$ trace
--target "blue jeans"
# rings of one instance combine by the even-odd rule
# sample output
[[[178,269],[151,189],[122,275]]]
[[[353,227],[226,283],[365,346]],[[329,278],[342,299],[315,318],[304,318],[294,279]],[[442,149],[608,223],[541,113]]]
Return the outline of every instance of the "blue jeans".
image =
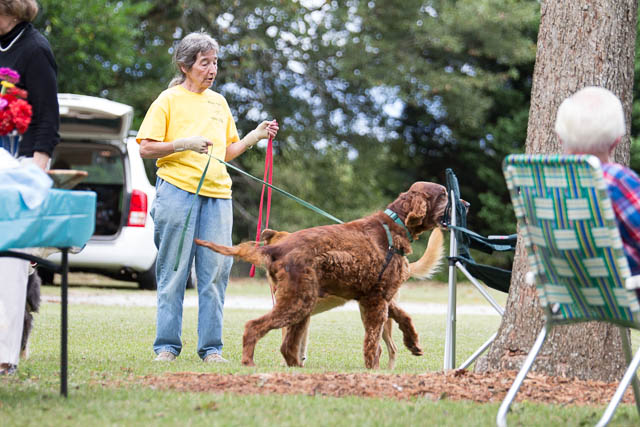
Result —
[[[211,353],[222,353],[222,335],[224,298],[233,259],[219,254],[207,248],[195,245],[194,237],[230,246],[233,220],[231,199],[220,199],[198,196],[193,208],[185,237],[177,271],[174,268],[183,227],[195,195],[180,189],[158,177],[156,185],[156,196],[151,211],[155,227],[154,238],[158,251],[156,273],[158,286],[157,293],[157,326],[156,337],[153,346],[155,352],[168,351],[178,356],[182,350],[181,335],[184,294],[191,264],[195,258],[198,294],[198,338],[197,351],[202,360]]]

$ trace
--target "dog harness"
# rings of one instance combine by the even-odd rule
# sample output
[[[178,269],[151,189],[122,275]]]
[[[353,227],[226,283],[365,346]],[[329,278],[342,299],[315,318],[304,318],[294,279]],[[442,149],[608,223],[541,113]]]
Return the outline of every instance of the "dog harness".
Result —
[[[387,253],[382,270],[379,274],[378,281],[381,280],[384,272],[388,266],[393,256],[393,255],[397,254],[403,256],[405,255],[403,249],[398,249],[393,246],[393,241],[391,233],[389,228],[387,224],[382,223],[382,227],[384,228],[387,238],[388,242],[388,249]],[[413,241],[412,237],[409,231],[402,220],[398,216],[396,213],[389,209],[385,209],[384,213],[390,217],[395,222],[400,225],[404,228],[411,242]]]

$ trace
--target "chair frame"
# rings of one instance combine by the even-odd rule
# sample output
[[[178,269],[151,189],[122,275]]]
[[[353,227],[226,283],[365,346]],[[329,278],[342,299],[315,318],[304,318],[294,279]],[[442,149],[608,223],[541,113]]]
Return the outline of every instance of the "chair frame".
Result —
[[[457,284],[456,269],[459,269],[473,285],[478,292],[484,297],[500,316],[503,316],[504,310],[488,292],[485,288],[464,266],[461,262],[455,258],[459,255],[457,239],[455,235],[455,229],[450,229],[450,245],[448,273],[448,296],[445,337],[445,345],[443,370],[454,370],[456,363],[456,315],[457,295],[456,288]],[[480,355],[485,352],[497,336],[497,331],[473,353],[473,354],[460,365],[457,369],[465,369],[471,365]],[[457,226],[456,210],[451,208],[451,216],[450,225]],[[456,198],[454,191],[450,192],[450,202],[451,206],[455,206]]]
[[[546,339],[555,325],[581,323],[591,321],[603,321],[615,324],[620,328],[623,350],[628,367],[611,400],[597,425],[599,427],[606,426],[612,418],[617,407],[630,383],[633,389],[637,410],[640,415],[640,385],[635,373],[640,363],[640,349],[632,359],[632,352],[628,329],[630,327],[640,330],[640,312],[629,309],[633,314],[632,321],[622,319],[590,318],[585,314],[576,319],[558,319],[556,315],[560,310],[560,304],[549,301],[545,304],[541,300],[545,313],[546,321],[507,394],[499,408],[496,418],[497,425],[502,427],[507,425],[506,419],[509,408],[532,366]],[[514,205],[517,205],[518,190],[511,182],[513,171],[508,169],[512,161],[528,161],[537,165],[554,165],[558,161],[582,161],[594,170],[601,170],[600,160],[592,156],[540,156],[513,155],[507,157],[503,164],[503,169]],[[527,218],[524,207],[520,204],[519,208],[522,212],[517,221],[523,230],[527,227],[523,219]],[[526,282],[532,285],[537,283],[540,278],[532,272],[528,272],[526,276]],[[628,272],[628,266],[620,266],[614,263],[614,267],[618,270],[621,278],[630,279],[622,273]],[[525,237],[527,251],[531,254],[531,242]],[[600,194],[599,202],[602,203],[605,197]],[[535,265],[529,265],[532,269],[539,272]],[[617,232],[617,227],[612,227],[613,233]],[[530,255],[529,262],[535,262]],[[622,263],[626,264],[624,257]],[[628,283],[625,288],[629,289]]]

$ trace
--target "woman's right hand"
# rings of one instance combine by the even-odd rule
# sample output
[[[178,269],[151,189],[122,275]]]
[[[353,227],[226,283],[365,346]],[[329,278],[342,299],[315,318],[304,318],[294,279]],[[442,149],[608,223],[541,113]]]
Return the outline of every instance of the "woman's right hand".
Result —
[[[214,144],[205,138],[201,136],[191,136],[172,141],[175,152],[179,152],[187,150],[191,150],[200,153],[207,153],[209,145],[210,146]]]

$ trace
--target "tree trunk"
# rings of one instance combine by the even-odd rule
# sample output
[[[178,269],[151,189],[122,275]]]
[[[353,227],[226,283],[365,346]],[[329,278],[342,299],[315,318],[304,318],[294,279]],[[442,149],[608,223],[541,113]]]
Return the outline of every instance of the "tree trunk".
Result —
[[[628,132],[630,128],[637,12],[637,0],[546,0],[541,3],[541,20],[538,38],[536,62],[534,71],[526,148],[528,154],[559,153],[561,149],[553,130],[557,109],[565,98],[586,86],[600,86],[608,88],[620,98],[624,107]],[[592,322],[584,324],[556,327],[548,338],[537,358],[532,370],[546,374],[607,381],[619,380],[624,370],[625,362],[618,328],[604,323]],[[544,318],[534,286],[525,284],[524,277],[528,269],[525,250],[519,238],[514,263],[510,290],[504,316],[496,338],[489,350],[476,364],[476,371],[507,370],[519,369],[544,322]],[[630,141],[627,136],[619,145],[615,153],[615,160],[628,165],[630,155]]]

